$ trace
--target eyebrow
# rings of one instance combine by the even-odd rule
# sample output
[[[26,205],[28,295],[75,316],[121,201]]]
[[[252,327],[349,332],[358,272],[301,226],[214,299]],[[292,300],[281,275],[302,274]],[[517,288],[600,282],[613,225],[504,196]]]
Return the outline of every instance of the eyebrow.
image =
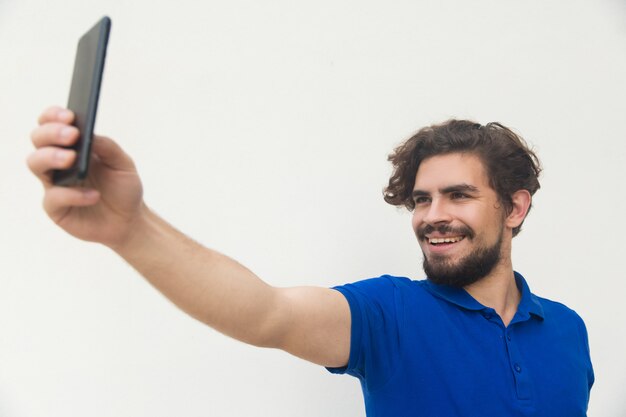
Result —
[[[456,184],[445,187],[438,190],[442,194],[448,194],[456,192],[460,192],[475,193],[479,191],[477,187],[466,183]],[[412,197],[424,196],[428,196],[431,194],[425,190],[415,189],[412,193]]]

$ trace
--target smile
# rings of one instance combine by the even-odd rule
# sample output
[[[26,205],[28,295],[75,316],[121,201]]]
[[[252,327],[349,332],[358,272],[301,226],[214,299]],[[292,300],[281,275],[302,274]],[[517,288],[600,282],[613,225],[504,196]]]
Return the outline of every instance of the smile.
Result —
[[[460,241],[464,239],[466,237],[464,236],[451,236],[453,237],[433,238],[427,238],[429,244],[435,245],[447,243],[455,243]]]

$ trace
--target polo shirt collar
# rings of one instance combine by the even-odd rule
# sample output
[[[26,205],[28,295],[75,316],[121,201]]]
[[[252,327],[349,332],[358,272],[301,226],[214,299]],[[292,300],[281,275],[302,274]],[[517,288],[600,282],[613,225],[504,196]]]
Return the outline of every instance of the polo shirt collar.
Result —
[[[483,305],[470,295],[465,289],[436,284],[426,279],[426,287],[434,295],[460,307],[468,310],[479,311],[490,308]],[[544,318],[544,311],[539,301],[535,295],[531,293],[528,284],[522,275],[514,271],[514,274],[517,286],[521,293],[521,299],[518,308],[518,314],[525,316],[534,315],[542,319]]]
[[[471,296],[465,289],[451,286],[436,284],[429,280],[426,280],[426,288],[434,295],[460,307],[468,310],[479,311],[487,308]]]
[[[535,295],[531,293],[530,289],[526,281],[522,275],[514,271],[517,286],[521,293],[521,299],[520,303],[518,307],[518,314],[532,314],[544,320],[544,312],[543,308],[538,299]]]

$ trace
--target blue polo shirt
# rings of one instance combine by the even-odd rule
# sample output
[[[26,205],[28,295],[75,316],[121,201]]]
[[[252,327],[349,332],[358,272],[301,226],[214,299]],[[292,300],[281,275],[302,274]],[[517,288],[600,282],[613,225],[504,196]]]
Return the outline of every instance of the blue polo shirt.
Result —
[[[586,416],[590,391],[594,378],[589,352],[587,332],[582,319],[572,310],[561,304],[533,295],[523,277],[515,272],[516,282],[522,295],[516,314],[507,328],[494,310],[481,304],[464,290],[406,278],[384,276],[336,287],[346,298],[350,306],[352,322],[349,364],[343,368],[328,368],[332,373],[348,373],[361,381],[367,417],[509,417],[516,416],[575,417]]]

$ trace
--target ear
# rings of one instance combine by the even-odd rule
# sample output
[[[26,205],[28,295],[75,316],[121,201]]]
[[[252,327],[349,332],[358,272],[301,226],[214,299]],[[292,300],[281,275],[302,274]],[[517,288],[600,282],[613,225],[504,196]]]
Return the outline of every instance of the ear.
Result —
[[[515,192],[511,197],[513,203],[511,212],[509,214],[506,219],[506,225],[512,229],[518,226],[522,223],[526,216],[530,208],[532,198],[530,194],[527,190],[522,189]]]

